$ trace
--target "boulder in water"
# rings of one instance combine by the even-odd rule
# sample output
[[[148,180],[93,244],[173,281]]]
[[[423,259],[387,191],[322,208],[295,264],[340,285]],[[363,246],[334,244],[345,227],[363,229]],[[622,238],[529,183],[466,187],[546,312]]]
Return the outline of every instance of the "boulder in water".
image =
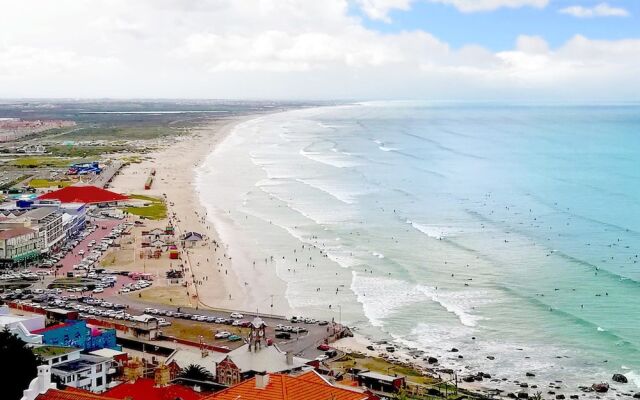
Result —
[[[438,363],[438,359],[434,357],[429,357],[428,356],[427,361],[430,364],[434,364]]]
[[[628,383],[628,379],[624,375],[616,373],[616,374],[613,375],[612,380],[619,383]]]
[[[563,400],[565,399],[565,395],[561,394],[559,394],[555,396],[556,400]]]
[[[604,393],[608,392],[609,388],[609,387],[608,383],[601,383],[597,384],[593,384],[592,387],[593,390],[598,393]]]
[[[526,372],[526,376],[529,377],[535,377],[535,374],[531,372]]]

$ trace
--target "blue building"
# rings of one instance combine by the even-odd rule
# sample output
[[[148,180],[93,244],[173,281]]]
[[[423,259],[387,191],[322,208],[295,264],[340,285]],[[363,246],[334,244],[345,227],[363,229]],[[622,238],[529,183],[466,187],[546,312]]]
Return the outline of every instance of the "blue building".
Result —
[[[43,335],[42,343],[48,345],[72,347],[80,348],[86,351],[92,351],[107,348],[119,350],[122,348],[116,344],[116,329],[105,329],[87,325],[87,322],[83,320],[68,320],[64,323],[31,332],[33,334]]]

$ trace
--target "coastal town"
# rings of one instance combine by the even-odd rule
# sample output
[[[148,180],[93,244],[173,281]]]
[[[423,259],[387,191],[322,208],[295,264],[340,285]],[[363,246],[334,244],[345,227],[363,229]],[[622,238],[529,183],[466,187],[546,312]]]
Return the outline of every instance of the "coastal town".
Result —
[[[541,384],[532,371],[515,381],[492,375],[488,369],[451,369],[448,360],[464,358],[458,348],[431,354],[395,341],[366,339],[343,321],[341,307],[329,314],[301,315],[283,305],[283,298],[275,295],[276,279],[248,264],[257,279],[242,282],[238,271],[248,260],[234,260],[200,203],[193,184],[193,171],[236,124],[248,118],[244,114],[232,117],[207,119],[199,125],[165,137],[123,142],[112,138],[67,141],[58,131],[5,144],[1,150],[2,190],[0,208],[0,328],[27,347],[39,366],[19,390],[20,399],[186,399],[398,399],[527,398],[581,399],[611,394],[632,398],[636,394],[623,390],[628,377],[616,373],[610,383],[597,382],[575,389],[558,380]],[[307,248],[319,256],[323,256],[322,249]]]
[[[160,156],[150,157],[143,153],[101,154],[93,159],[52,158],[47,147],[38,139],[11,145],[3,166],[6,175],[0,206],[0,301],[0,325],[30,348],[40,365],[22,392],[22,399],[195,399],[279,398],[288,399],[380,399],[407,396],[417,399],[439,397],[478,397],[460,388],[452,371],[422,370],[394,355],[395,345],[384,342],[362,346],[353,341],[353,333],[338,317],[327,320],[307,316],[279,315],[272,296],[264,296],[263,305],[253,310],[242,309],[243,296],[251,296],[252,287],[233,288],[235,283],[223,281],[232,265],[222,243],[208,225],[205,210],[195,209],[166,187],[176,185],[172,172],[193,166],[158,163],[164,151],[177,152],[175,147],[158,144]],[[227,287],[216,294],[215,287]],[[76,142],[76,148],[88,145]]]

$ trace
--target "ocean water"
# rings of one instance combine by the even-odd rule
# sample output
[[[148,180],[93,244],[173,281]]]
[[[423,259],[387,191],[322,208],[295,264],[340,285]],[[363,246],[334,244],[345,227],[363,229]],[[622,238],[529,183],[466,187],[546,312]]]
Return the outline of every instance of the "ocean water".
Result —
[[[533,372],[543,394],[551,381],[562,380],[560,393],[574,393],[578,386],[609,380],[614,372],[624,373],[631,381],[627,385],[612,384],[620,393],[640,390],[640,106],[515,105],[381,102],[290,111],[260,117],[239,125],[198,170],[198,188],[228,247],[254,268],[270,269],[287,283],[286,294],[275,301],[303,314],[344,321],[368,337],[389,339],[412,348],[421,348],[461,374],[482,370],[496,377],[524,380],[525,371]],[[511,389],[512,382],[492,382],[494,386]],[[251,281],[251,267],[245,265],[243,279]]]

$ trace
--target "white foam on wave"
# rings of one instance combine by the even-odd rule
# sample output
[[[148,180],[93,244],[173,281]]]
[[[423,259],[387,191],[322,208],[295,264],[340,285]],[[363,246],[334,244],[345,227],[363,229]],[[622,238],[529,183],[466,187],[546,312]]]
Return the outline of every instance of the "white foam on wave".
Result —
[[[305,179],[297,178],[296,181],[303,184],[325,193],[346,204],[352,204],[356,203],[355,196],[353,193],[349,193],[345,191],[339,191],[336,187],[331,185],[324,181],[319,180]]]
[[[382,253],[374,252],[372,252],[372,255],[380,259],[384,259],[385,257]]]
[[[640,374],[637,373],[637,372],[630,370],[625,372],[625,375],[631,383],[632,382],[636,387],[640,387]]]
[[[398,151],[399,149],[394,147],[390,147],[382,145],[378,147],[380,150],[385,152]]]
[[[301,149],[299,152],[299,154],[313,161],[320,163],[338,168],[347,168],[354,167],[360,165],[359,163],[347,157],[342,157],[340,153],[329,154],[320,152],[312,152]]]
[[[483,317],[473,313],[474,307],[481,304],[486,304],[490,302],[487,294],[479,291],[471,291],[459,292],[442,289],[437,290],[426,286],[413,284],[405,281],[380,277],[371,277],[359,274],[353,270],[353,276],[351,288],[357,297],[357,301],[362,304],[364,313],[374,326],[383,326],[382,320],[401,307],[417,302],[430,301],[437,303],[445,310],[455,315],[461,324],[467,327],[475,327]]]
[[[355,271],[352,271],[352,277],[351,289],[356,295],[357,301],[362,305],[364,313],[373,326],[380,327],[384,325],[383,320],[390,315],[396,310],[410,304],[420,301],[420,293],[415,286],[403,281],[378,277],[370,277],[359,274]]]
[[[447,232],[443,227],[433,226],[417,223],[407,219],[406,223],[410,224],[413,228],[417,230],[431,238],[441,240],[447,236]]]
[[[330,251],[325,251],[325,253],[329,259],[336,263],[341,267],[347,269],[345,268],[350,268],[359,264],[359,262],[354,258],[345,254],[341,254],[338,250],[332,250]]]
[[[456,292],[447,290],[436,290],[435,288],[419,285],[418,290],[435,302],[439,304],[447,311],[456,315],[461,323],[468,327],[475,327],[479,321],[484,317],[471,313],[476,305],[484,304],[488,303],[487,294],[477,291]]]

